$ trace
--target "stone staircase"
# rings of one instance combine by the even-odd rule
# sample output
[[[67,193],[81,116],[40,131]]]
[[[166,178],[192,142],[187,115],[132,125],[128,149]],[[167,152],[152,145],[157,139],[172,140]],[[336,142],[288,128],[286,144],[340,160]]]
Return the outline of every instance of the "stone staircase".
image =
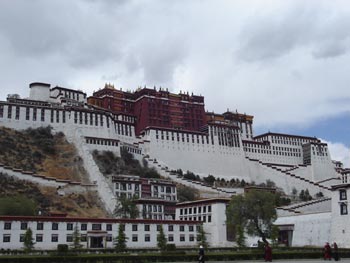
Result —
[[[192,187],[201,191],[204,191],[216,196],[217,197],[230,197],[238,193],[235,191],[228,191],[224,189],[209,185],[203,182],[199,181],[195,181],[183,178],[172,172],[171,172],[167,166],[148,156],[147,156],[142,157],[146,160],[149,166],[155,168],[157,171],[159,173],[166,178],[170,179],[175,182],[184,185],[191,187]]]
[[[324,210],[327,211],[331,209],[330,205],[331,199],[332,198],[319,198],[321,199],[312,200],[305,202],[298,203],[283,207],[278,207],[276,208],[278,212],[279,215],[298,214],[302,214],[302,213],[307,211],[308,213],[312,212],[312,206],[320,205],[325,207]],[[319,211],[319,207],[317,210]]]
[[[246,159],[252,162],[256,162],[262,166],[278,172],[282,175],[290,177],[301,181],[302,182],[314,187],[320,188],[320,190],[326,190],[330,191],[332,189],[329,187],[325,186],[321,184],[299,176],[294,173],[290,172],[296,170],[300,167],[300,165],[296,166],[292,165],[284,165],[281,167],[290,167],[286,169],[284,169],[280,167],[282,165],[277,164],[265,163],[257,159],[253,159],[248,157],[246,157]]]

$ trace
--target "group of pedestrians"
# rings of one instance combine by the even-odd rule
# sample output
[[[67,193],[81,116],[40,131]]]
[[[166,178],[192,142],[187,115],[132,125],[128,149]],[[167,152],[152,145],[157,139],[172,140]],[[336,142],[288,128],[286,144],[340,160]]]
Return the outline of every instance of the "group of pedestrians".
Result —
[[[338,261],[340,259],[339,256],[338,247],[335,241],[333,244],[333,251],[332,248],[328,242],[326,242],[324,248],[323,253],[324,251],[324,260],[331,260],[332,258],[333,257],[335,261]]]
[[[324,258],[324,260],[331,260],[333,257],[335,261],[339,261],[340,260],[339,256],[338,247],[335,241],[332,246],[331,248],[331,245],[327,242],[326,242],[323,250]],[[265,242],[264,245],[264,260],[267,262],[271,262],[272,260],[272,249],[268,242]],[[204,247],[201,245],[199,249],[198,260],[199,263],[204,263]]]

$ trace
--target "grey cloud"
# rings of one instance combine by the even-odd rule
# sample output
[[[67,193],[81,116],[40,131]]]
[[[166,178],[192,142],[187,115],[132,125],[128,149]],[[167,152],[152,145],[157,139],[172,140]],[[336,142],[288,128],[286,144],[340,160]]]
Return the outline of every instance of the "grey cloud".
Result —
[[[171,82],[173,78],[173,75],[177,67],[182,64],[187,54],[184,42],[181,42],[180,38],[170,37],[158,43],[149,44],[145,46],[143,51],[139,53],[140,66],[143,70],[145,79],[148,83],[153,84],[165,84]]]
[[[103,14],[95,13],[88,15],[85,12],[86,7],[77,1],[73,2],[61,1],[59,3],[51,1],[13,1],[18,4],[9,3],[11,1],[0,1],[0,34],[10,42],[14,53],[22,57],[35,58],[49,56],[62,56],[63,59],[74,68],[95,66],[111,58],[116,59],[120,58],[119,50],[117,45],[122,34],[114,34],[113,29],[113,25],[105,22],[102,18]]]
[[[324,45],[320,46],[315,50],[312,53],[313,57],[316,59],[324,59],[336,57],[343,55],[348,51],[347,47],[341,43],[336,43],[332,42],[334,43],[325,43]]]
[[[296,49],[303,48],[307,50],[311,50],[311,54],[315,59],[336,57],[345,54],[347,50],[345,43],[350,34],[348,30],[350,23],[350,19],[347,12],[341,12],[333,6],[322,5],[322,2],[317,6],[305,4],[301,5],[299,1],[296,5],[291,5],[287,8],[282,9],[279,13],[258,15],[253,21],[245,24],[242,29],[240,37],[241,42],[235,54],[238,58],[248,62],[261,61],[265,61],[281,57],[291,52]]]

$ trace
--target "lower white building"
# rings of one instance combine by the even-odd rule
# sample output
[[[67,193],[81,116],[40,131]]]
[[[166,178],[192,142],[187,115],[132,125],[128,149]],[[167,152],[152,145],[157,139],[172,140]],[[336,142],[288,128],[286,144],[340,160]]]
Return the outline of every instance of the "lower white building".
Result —
[[[202,222],[203,224],[204,231],[206,234],[208,244],[212,247],[224,247],[233,246],[233,239],[231,235],[228,227],[226,223],[226,207],[231,199],[225,198],[213,198],[211,199],[206,199],[194,201],[183,202],[176,205],[176,212],[175,219],[184,222],[188,222],[192,220]]]
[[[23,242],[25,233],[29,227],[32,231],[35,244],[35,249],[46,250],[56,250],[58,244],[62,244],[73,245],[75,229],[78,229],[83,248],[114,248],[114,240],[118,235],[119,224],[124,225],[128,248],[157,248],[157,237],[162,225],[168,244],[174,244],[178,247],[193,247],[197,246],[197,235],[199,227],[201,223],[193,221],[165,220],[124,219],[90,218],[35,216],[0,216],[0,249],[22,249],[24,246]]]
[[[331,198],[327,198],[316,201],[311,201],[306,203],[283,208],[279,209],[279,214],[278,218],[275,222],[275,225],[278,225],[280,230],[280,240],[281,242],[291,246],[323,246],[325,242],[336,242],[339,247],[350,248],[350,223],[349,225],[350,217],[348,210],[348,205],[350,194],[350,184],[348,180],[349,173],[345,172],[342,177],[342,182],[332,186],[332,193]]]

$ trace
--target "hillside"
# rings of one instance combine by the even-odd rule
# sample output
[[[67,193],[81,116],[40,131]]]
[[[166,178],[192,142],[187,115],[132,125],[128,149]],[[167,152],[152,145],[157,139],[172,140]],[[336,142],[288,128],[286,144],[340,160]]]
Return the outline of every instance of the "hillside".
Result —
[[[55,178],[89,183],[89,181],[81,159],[77,154],[75,147],[67,142],[63,133],[52,135],[50,127],[17,131],[11,129],[0,127],[0,163],[11,167],[33,172]],[[22,195],[36,202],[38,206],[37,209],[46,214],[51,213],[66,213],[72,216],[105,217],[106,213],[99,202],[99,198],[96,192],[90,192],[61,196],[57,195],[57,189],[53,187],[45,187],[25,181],[16,180],[0,173],[0,198],[8,196]]]
[[[34,129],[29,129],[22,131],[18,131],[11,129],[0,127],[0,162],[8,166],[38,173],[44,175],[62,179],[68,179],[78,181],[87,182],[86,172],[83,167],[81,158],[77,155],[75,147],[67,142],[63,133],[59,133],[52,135],[50,127]]]

